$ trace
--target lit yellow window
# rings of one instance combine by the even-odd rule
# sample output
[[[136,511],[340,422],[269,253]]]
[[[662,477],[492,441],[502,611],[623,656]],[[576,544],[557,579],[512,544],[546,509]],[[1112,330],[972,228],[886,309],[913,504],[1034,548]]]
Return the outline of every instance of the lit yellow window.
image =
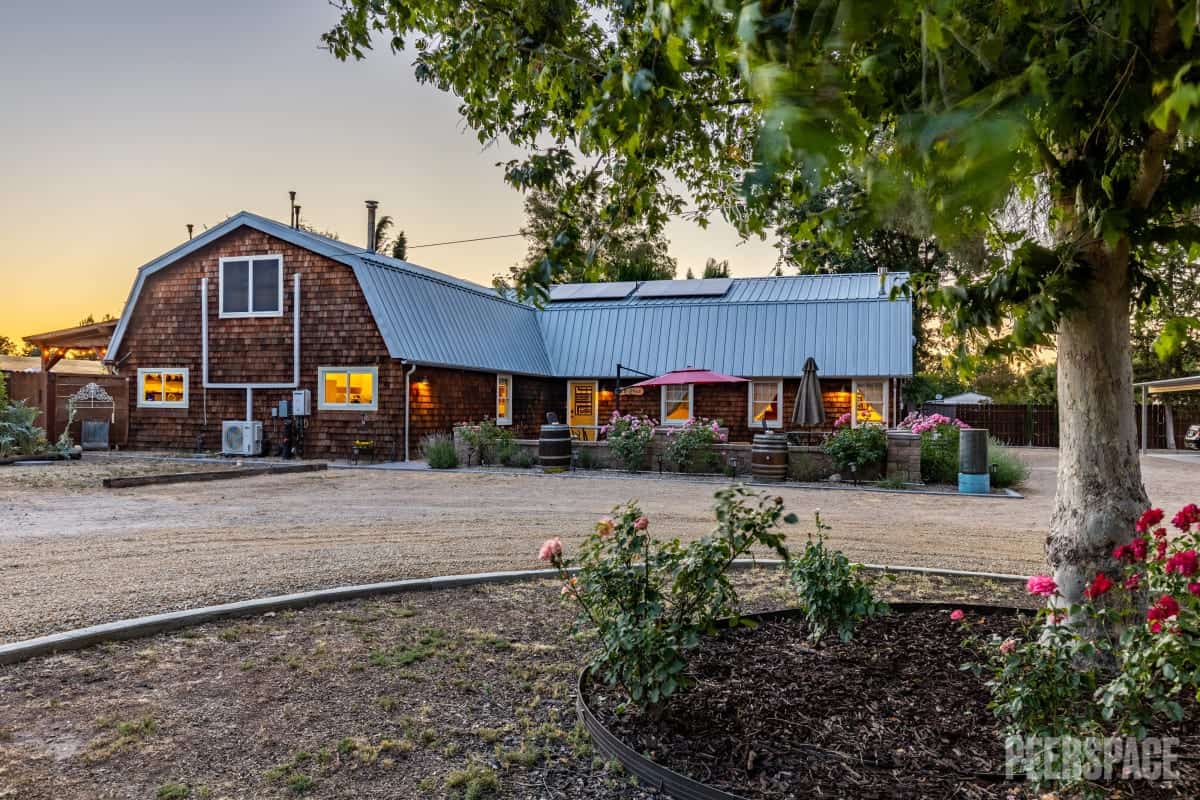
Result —
[[[769,427],[781,427],[782,381],[755,381],[750,384],[750,425],[761,427],[764,423]]]
[[[138,406],[143,407],[167,407],[186,408],[188,393],[188,371],[184,369],[165,370],[161,369],[138,369]]]
[[[377,385],[378,381],[378,369],[373,367],[324,367],[319,370],[320,395],[318,408],[324,410],[342,410],[373,411],[378,409]]]
[[[511,424],[512,420],[511,398],[512,384],[512,377],[508,375],[497,375],[496,405],[496,418],[497,424],[504,425]]]
[[[682,425],[693,416],[692,411],[692,385],[667,385],[662,387],[662,424],[673,424]]]
[[[887,407],[887,399],[886,384],[881,381],[854,381],[854,394],[855,418],[858,423],[884,424]]]

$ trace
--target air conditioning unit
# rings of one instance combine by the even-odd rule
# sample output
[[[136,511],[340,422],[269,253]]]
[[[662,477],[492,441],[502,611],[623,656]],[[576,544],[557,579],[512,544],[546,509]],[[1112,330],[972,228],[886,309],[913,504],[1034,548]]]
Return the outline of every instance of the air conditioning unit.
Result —
[[[222,421],[222,454],[227,455],[256,456],[261,455],[263,434],[262,423],[257,421]]]

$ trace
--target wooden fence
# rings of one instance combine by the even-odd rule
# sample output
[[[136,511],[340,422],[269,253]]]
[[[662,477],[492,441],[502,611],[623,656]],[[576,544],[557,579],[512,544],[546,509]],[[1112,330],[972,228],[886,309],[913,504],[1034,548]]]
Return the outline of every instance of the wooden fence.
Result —
[[[926,403],[921,411],[926,414],[939,413],[949,417],[960,419],[973,427],[985,428],[998,440],[1008,445],[1050,447],[1058,447],[1058,423],[1056,406],[1050,405],[989,404],[975,405],[953,405],[937,403]]]
[[[924,414],[940,413],[949,417],[956,417],[974,427],[986,428],[998,440],[1008,445],[1023,446],[1059,447],[1057,407],[1052,405],[985,404],[981,405],[953,405],[938,403],[927,403],[921,408]],[[1168,432],[1173,436],[1175,450],[1184,448],[1184,437],[1190,425],[1200,424],[1200,402],[1188,401],[1170,405],[1151,404],[1147,410],[1148,434],[1147,445],[1149,449],[1169,449]],[[1141,440],[1142,410],[1140,404],[1135,406],[1139,445]]]

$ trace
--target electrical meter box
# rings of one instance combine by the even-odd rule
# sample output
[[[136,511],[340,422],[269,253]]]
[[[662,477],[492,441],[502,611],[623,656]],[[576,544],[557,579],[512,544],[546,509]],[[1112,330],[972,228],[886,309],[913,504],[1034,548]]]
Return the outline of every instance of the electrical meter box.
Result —
[[[292,391],[292,416],[309,416],[311,413],[311,392],[308,388]]]

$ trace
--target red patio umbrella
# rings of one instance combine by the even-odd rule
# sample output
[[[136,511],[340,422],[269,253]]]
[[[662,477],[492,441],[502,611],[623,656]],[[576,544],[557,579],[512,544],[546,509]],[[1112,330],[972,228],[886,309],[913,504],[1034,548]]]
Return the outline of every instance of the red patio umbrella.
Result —
[[[748,379],[715,372],[705,369],[688,368],[674,371],[634,384],[627,388],[642,387],[649,387],[669,385],[736,383],[748,382]]]

